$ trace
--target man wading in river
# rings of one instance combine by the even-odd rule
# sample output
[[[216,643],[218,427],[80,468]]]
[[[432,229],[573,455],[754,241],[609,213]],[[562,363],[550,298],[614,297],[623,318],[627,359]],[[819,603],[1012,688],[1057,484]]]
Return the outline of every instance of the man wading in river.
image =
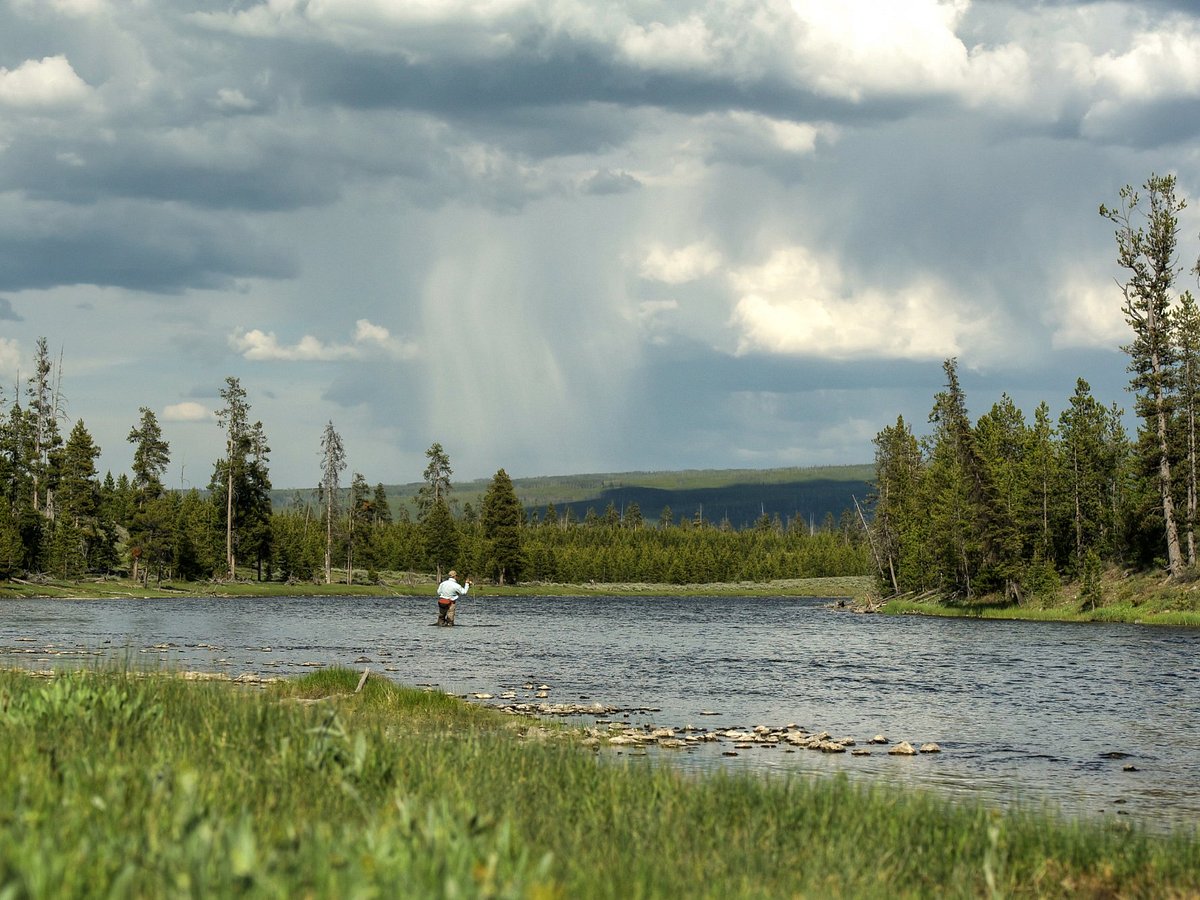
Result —
[[[467,593],[471,584],[470,578],[465,580],[465,586],[459,584],[456,579],[457,573],[452,569],[445,580],[438,586],[438,615],[437,626],[453,626],[455,622],[455,607],[457,598]]]

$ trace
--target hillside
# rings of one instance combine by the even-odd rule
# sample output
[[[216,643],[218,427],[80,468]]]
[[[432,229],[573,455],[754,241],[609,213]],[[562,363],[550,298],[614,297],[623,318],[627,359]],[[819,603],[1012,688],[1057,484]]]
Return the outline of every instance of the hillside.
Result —
[[[695,518],[700,511],[711,523],[727,519],[737,529],[753,523],[763,513],[790,523],[793,519],[820,524],[828,513],[836,518],[866,497],[875,474],[872,464],[803,468],[696,470],[543,476],[513,479],[515,489],[524,507],[542,516],[551,502],[561,517],[569,509],[582,521],[590,507],[601,516],[611,502],[620,512],[636,501],[645,520],[656,521],[664,507],[669,506],[676,521]],[[460,511],[468,504],[479,510],[490,479],[455,483],[453,497]],[[421,484],[384,485],[394,512],[404,508],[414,513],[412,500]],[[311,501],[312,491],[279,490],[272,496],[278,510],[298,497]]]

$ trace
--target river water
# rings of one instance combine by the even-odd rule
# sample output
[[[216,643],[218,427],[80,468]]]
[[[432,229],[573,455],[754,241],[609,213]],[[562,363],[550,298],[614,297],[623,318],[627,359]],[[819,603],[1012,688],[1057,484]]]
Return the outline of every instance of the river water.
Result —
[[[437,629],[432,597],[0,601],[0,664],[58,668],[108,655],[175,669],[289,676],[332,664],[366,668],[403,684],[431,685],[459,695],[513,691],[524,701],[545,684],[550,701],[651,709],[605,717],[642,724],[714,730],[789,725],[865,740],[880,732],[893,741],[936,742],[944,752],[897,758],[876,747],[863,758],[765,746],[731,752],[728,743],[704,745],[694,752],[652,752],[688,769],[732,768],[809,774],[846,773],[849,777],[900,783],[994,804],[1055,808],[1067,815],[1140,822],[1152,828],[1195,828],[1200,821],[1200,631],[1130,625],[1037,623],[861,615],[835,610],[829,600],[671,597],[501,598],[469,595],[459,603],[459,628]]]

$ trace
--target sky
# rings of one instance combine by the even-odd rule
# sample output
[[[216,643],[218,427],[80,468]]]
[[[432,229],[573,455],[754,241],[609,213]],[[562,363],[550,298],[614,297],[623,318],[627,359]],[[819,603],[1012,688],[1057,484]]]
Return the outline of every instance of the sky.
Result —
[[[1043,399],[1057,417],[1082,377],[1102,403],[1130,407],[1113,226],[1097,210],[1152,174],[1175,173],[1180,197],[1200,195],[1200,2],[1047,0],[285,0],[0,0],[0,379],[6,404],[30,373],[39,336],[60,361],[65,432],[80,418],[103,450],[100,471],[127,472],[141,406],[155,411],[172,452],[168,486],[205,486],[224,442],[214,415],[226,377],[237,377],[268,438],[275,487],[308,488],[320,480],[321,436],[329,421],[343,438],[349,468],[374,484],[420,481],[430,444],[441,442],[459,481],[492,476],[829,465],[871,462],[874,436],[901,415],[921,434],[949,357],[955,356],[974,417],[1008,393],[1030,418]],[[1186,271],[1200,251],[1200,219],[1192,207],[1181,215],[1180,260]]]

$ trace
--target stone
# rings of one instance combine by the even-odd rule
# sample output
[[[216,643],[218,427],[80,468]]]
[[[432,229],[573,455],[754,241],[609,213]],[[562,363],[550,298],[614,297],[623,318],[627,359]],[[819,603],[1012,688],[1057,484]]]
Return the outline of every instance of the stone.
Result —
[[[874,744],[886,744],[890,743],[889,739],[882,734],[878,734],[870,739],[869,743]]]
[[[889,748],[888,753],[891,755],[902,755],[911,756],[917,754],[917,750],[907,741],[901,741],[901,742]]]
[[[941,753],[941,748],[937,743],[933,742],[922,743],[919,749],[921,753]]]

